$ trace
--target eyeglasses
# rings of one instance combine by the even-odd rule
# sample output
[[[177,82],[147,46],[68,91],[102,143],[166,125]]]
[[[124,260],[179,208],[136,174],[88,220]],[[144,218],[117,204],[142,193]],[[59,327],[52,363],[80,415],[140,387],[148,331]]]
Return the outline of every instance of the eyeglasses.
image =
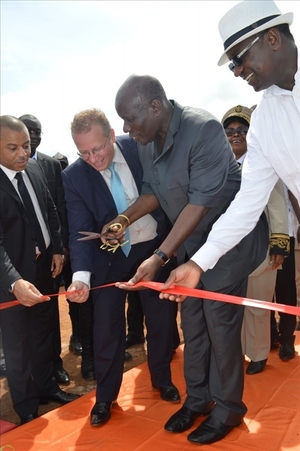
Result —
[[[265,31],[262,33],[254,39],[251,43],[247,45],[247,47],[242,50],[239,54],[232,58],[231,62],[228,66],[231,71],[234,72],[235,68],[241,66],[243,63],[243,56],[256,42],[266,33]]]
[[[225,132],[227,136],[227,137],[231,137],[237,134],[244,136],[247,134],[248,130],[248,128],[246,127],[239,127],[237,128],[227,128],[226,127]]]
[[[108,137],[106,137],[105,142],[104,144],[98,147],[94,148],[91,152],[89,151],[77,152],[77,155],[84,160],[88,160],[89,156],[90,158],[91,153],[95,156],[99,155],[105,148],[107,143]]]

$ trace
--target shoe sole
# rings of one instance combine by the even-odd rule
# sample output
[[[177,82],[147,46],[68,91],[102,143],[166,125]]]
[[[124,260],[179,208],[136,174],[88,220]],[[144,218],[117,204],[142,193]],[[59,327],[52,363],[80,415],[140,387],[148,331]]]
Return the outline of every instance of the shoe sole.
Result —
[[[161,399],[167,402],[174,403],[172,404],[180,403],[181,399],[180,398],[177,400],[173,400],[167,399],[161,396]]]
[[[109,415],[109,417],[104,421],[103,421],[96,423],[92,423],[90,420],[90,425],[93,427],[98,427],[103,425],[107,423],[111,417],[111,415]]]
[[[282,361],[285,362],[286,362],[296,357],[295,356],[294,354],[293,356],[287,357],[281,357],[279,356]]]

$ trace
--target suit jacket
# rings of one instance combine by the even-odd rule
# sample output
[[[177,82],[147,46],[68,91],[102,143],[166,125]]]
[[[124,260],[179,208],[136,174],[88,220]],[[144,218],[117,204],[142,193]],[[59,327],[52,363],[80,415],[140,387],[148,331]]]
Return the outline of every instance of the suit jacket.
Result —
[[[55,205],[57,209],[58,214],[61,225],[61,230],[63,243],[64,247],[68,247],[68,225],[67,220],[66,205],[61,173],[62,171],[60,162],[52,157],[37,151],[37,161],[44,173],[47,180],[49,190]]]
[[[114,253],[100,250],[99,248],[101,244],[99,240],[82,241],[76,241],[82,236],[78,234],[78,231],[87,231],[100,232],[104,225],[116,217],[118,213],[111,193],[101,174],[86,162],[79,158],[62,172],[63,184],[64,184],[67,207],[70,237],[69,235],[69,243],[72,271],[88,271],[97,276],[97,283],[103,282],[109,269],[110,265],[113,260],[118,258],[118,252]],[[117,143],[131,171],[139,191],[141,190],[142,178],[142,168],[138,156],[136,143],[132,139],[127,136],[122,136],[117,138]],[[165,217],[161,209],[157,209],[153,215],[158,222],[162,230],[165,230],[164,225]]]
[[[0,167],[0,220],[1,224],[0,233],[1,280],[0,285],[0,302],[7,301],[15,298],[13,294],[9,293],[9,289],[12,283],[17,279],[22,278],[35,284],[35,261],[36,254],[34,234],[23,205],[17,192],[9,179]],[[62,254],[61,230],[56,208],[48,189],[46,180],[44,175],[36,161],[29,160],[25,170],[29,177],[38,200],[40,208],[49,232],[51,238],[53,253]]]

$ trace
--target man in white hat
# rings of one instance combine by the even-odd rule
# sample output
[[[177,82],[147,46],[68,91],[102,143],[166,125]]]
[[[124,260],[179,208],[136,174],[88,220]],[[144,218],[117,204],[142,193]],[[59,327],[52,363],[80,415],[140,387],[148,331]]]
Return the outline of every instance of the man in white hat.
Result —
[[[189,261],[172,272],[164,288],[168,287],[173,283],[189,286],[196,286],[202,273],[215,266],[218,260],[252,230],[266,205],[270,194],[279,177],[300,203],[300,77],[299,62],[297,58],[297,47],[289,30],[293,17],[292,13],[282,14],[273,1],[242,1],[229,10],[219,23],[219,30],[224,43],[224,51],[218,63],[222,65],[230,61],[229,67],[236,77],[241,77],[256,91],[265,90],[261,100],[252,115],[250,127],[247,136],[247,155],[244,163],[241,189],[227,211],[215,224],[206,242]]]

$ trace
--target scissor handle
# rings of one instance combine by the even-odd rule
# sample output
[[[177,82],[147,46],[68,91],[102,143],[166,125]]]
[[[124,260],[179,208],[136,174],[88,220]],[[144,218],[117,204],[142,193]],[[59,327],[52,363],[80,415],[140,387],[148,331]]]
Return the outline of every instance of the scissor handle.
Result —
[[[110,244],[109,242],[105,242],[107,243],[101,245],[100,248],[102,250],[107,250],[110,252],[115,253],[117,249],[127,243],[128,243],[128,240],[125,241],[121,243],[119,242],[115,244]],[[118,233],[121,229],[122,231],[122,225],[119,223],[113,223],[108,227],[107,232],[116,232],[111,229],[116,228]]]
[[[107,229],[106,232],[115,232],[117,231],[118,232],[122,230],[122,225],[119,223],[115,223],[111,224]],[[114,228],[117,228],[117,230],[115,231],[111,230]]]

